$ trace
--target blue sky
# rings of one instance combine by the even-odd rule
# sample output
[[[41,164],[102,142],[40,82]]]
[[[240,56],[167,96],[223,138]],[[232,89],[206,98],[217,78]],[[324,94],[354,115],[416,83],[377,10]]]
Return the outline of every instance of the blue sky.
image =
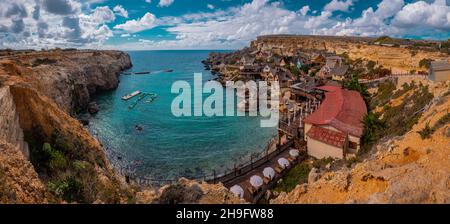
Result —
[[[245,46],[258,35],[269,34],[304,34],[327,35],[370,36],[391,35],[389,36],[423,39],[450,39],[450,0],[284,0],[280,1],[264,0],[1,0],[0,5],[0,47],[19,48],[41,48],[64,47],[96,48],[130,50],[161,49],[235,49]]]

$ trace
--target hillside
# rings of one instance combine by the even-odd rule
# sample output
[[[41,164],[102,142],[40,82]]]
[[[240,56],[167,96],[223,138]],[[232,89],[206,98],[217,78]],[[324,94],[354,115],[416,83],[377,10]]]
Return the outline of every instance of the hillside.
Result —
[[[393,73],[408,73],[413,70],[417,71],[425,69],[419,66],[419,61],[426,58],[436,60],[448,60],[449,55],[435,51],[415,50],[406,45],[402,46],[388,46],[369,44],[370,42],[374,42],[375,38],[343,37],[311,36],[292,35],[284,36],[281,35],[275,36],[263,36],[252,42],[250,47],[258,51],[275,50],[276,53],[287,56],[295,53],[297,49],[308,50],[321,50],[331,52],[338,54],[347,54],[351,60],[362,59],[371,60],[386,68],[391,69]]]
[[[420,117],[417,123],[405,134],[398,136],[389,136],[381,139],[363,159],[363,161],[349,168],[345,166],[337,169],[326,169],[310,174],[309,182],[298,186],[292,191],[288,193],[283,192],[270,203],[402,203],[450,203],[450,122],[449,118],[450,108],[450,82],[437,84],[431,83],[426,80],[419,80],[425,85],[429,85],[428,89],[434,96],[431,104]],[[387,117],[386,109],[393,108],[406,98],[410,96],[414,97],[413,90],[403,91],[400,84],[395,92],[399,92],[398,96],[392,97],[387,106],[379,111]],[[408,82],[403,80],[398,84]],[[408,103],[407,107],[414,107]]]

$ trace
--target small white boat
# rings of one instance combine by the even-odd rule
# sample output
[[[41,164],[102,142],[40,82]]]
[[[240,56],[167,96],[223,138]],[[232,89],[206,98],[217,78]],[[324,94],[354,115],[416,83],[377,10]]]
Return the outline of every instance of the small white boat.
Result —
[[[138,91],[135,91],[131,93],[122,97],[122,100],[128,100],[140,94],[142,92]]]

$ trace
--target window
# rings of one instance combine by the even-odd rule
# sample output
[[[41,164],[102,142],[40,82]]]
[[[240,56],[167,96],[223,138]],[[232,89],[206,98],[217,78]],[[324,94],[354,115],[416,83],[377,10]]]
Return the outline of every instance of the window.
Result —
[[[355,142],[349,141],[349,148],[353,149],[357,149],[358,144]]]

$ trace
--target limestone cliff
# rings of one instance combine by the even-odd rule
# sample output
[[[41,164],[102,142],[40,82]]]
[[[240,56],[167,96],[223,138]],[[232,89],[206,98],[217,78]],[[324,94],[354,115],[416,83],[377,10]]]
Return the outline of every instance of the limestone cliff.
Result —
[[[120,71],[131,67],[131,61],[129,55],[118,51],[57,51],[37,52],[25,54],[17,54],[1,58],[0,63],[0,70],[2,70],[4,75],[10,76],[8,80],[13,81],[21,80],[40,93],[50,98],[64,111],[73,114],[85,109],[90,101],[91,95],[99,91],[113,89],[117,87],[119,82],[118,77]]]
[[[0,98],[2,113],[0,121],[2,148],[0,152],[1,178],[5,180],[1,194],[2,202],[11,203],[79,202],[88,203],[123,203],[132,201],[134,197],[133,190],[112,169],[99,142],[75,119],[69,115],[84,109],[90,101],[90,95],[98,91],[115,88],[118,84],[118,75],[120,71],[131,66],[129,56],[123,52],[107,51],[49,51],[13,55],[0,58]],[[25,140],[29,146],[29,159],[26,145]],[[25,186],[31,182],[36,183],[31,186]]]
[[[130,58],[126,53],[115,51],[57,51],[51,51],[9,55],[0,58],[0,104],[1,108],[0,125],[0,203],[61,203],[65,202],[90,203],[241,203],[222,185],[211,185],[183,179],[177,184],[165,186],[160,189],[145,189],[126,183],[123,177],[115,173],[106,157],[101,144],[75,119],[71,116],[85,109],[89,102],[91,95],[99,91],[117,88],[119,72],[131,66]]]
[[[404,47],[395,47],[375,45],[369,45],[368,42],[374,40],[374,38],[356,37],[306,36],[263,36],[252,42],[250,47],[262,51],[269,50],[278,54],[287,56],[292,55],[298,50],[321,50],[329,52],[335,52],[338,54],[347,53],[350,58],[354,60],[360,58],[374,61],[386,68],[392,69],[393,73],[407,73],[412,70],[423,70],[424,68],[419,67],[419,61],[425,58],[437,60],[448,60],[449,56],[442,53],[429,51],[419,50],[414,51]]]
[[[386,139],[379,143],[371,156],[352,168],[343,168],[337,171],[326,171],[320,174],[321,178],[316,181],[312,177],[307,184],[298,185],[292,192],[283,193],[270,202],[275,203],[450,203],[450,126],[448,122],[450,109],[450,83],[430,83],[423,81],[430,85],[429,89],[435,96],[430,107],[423,114],[417,124],[413,126],[412,130],[404,135]],[[419,133],[428,125],[437,129],[427,138],[423,139]],[[390,102],[391,106],[397,102]],[[435,126],[439,121],[441,125]]]

